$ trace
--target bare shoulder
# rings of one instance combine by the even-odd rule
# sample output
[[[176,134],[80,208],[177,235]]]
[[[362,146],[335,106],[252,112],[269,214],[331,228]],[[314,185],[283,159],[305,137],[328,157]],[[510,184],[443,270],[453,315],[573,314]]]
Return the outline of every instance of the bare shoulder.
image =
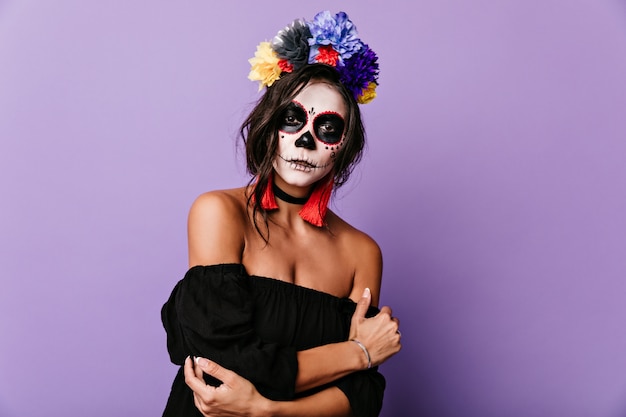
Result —
[[[230,220],[234,220],[238,217],[245,216],[245,188],[235,188],[237,189],[217,190],[206,192],[198,196],[193,203],[190,209],[190,217],[197,217],[201,219],[207,219],[221,223]]]
[[[364,289],[369,288],[372,293],[372,304],[377,305],[378,301],[382,276],[382,265],[383,263],[382,252],[377,242],[370,236],[366,233],[356,228],[337,216],[333,213],[329,221],[329,226],[335,235],[342,250],[345,255],[345,259],[353,265],[354,271],[354,276],[353,289],[350,297],[355,301],[359,299]]]
[[[332,233],[336,235],[341,242],[342,245],[349,245],[356,253],[357,251],[359,257],[367,255],[372,256],[381,256],[381,251],[379,246],[375,240],[365,232],[356,228],[342,219],[334,213],[330,212],[332,217],[329,220],[329,227]]]
[[[197,197],[190,208],[188,220],[188,237],[190,266],[220,263],[240,262],[246,224],[246,200],[244,187],[235,189],[221,190],[206,192]]]

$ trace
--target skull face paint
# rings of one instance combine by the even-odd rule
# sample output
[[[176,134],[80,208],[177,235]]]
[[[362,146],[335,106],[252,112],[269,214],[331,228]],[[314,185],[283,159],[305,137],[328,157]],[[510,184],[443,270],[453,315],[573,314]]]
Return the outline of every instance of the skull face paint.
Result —
[[[317,139],[327,145],[334,145],[341,141],[344,132],[345,124],[343,117],[339,114],[335,112],[329,111],[317,114],[313,118],[313,131]],[[282,123],[279,129],[281,132],[294,134],[299,132],[307,125],[308,121],[307,112],[302,104],[294,100],[285,111],[283,116],[281,117]],[[313,138],[309,132],[305,132],[305,136],[308,133],[311,139]],[[313,107],[310,113],[315,114]]]
[[[322,82],[312,82],[307,85],[294,99],[280,117],[278,152],[273,164],[276,174],[288,184],[303,187],[308,187],[326,175],[332,170],[335,154],[343,144],[344,140],[346,106],[342,96],[329,84]]]

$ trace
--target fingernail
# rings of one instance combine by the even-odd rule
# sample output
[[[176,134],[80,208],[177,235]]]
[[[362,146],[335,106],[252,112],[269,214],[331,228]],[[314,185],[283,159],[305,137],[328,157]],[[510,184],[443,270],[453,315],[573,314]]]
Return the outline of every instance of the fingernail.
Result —
[[[366,287],[363,293],[363,297],[369,297],[370,293],[370,289]]]
[[[208,365],[208,361],[205,358],[197,357],[195,359],[197,365],[201,367],[204,367]]]

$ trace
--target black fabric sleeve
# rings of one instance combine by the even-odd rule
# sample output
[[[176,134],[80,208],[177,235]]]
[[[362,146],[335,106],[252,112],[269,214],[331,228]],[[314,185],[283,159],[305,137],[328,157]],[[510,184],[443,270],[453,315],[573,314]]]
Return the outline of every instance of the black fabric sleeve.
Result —
[[[335,385],[345,394],[349,401],[351,408],[353,417],[378,417],[382,408],[384,391],[386,384],[384,376],[377,371],[377,367],[367,370],[356,372],[346,376],[335,382]]]
[[[383,399],[386,382],[384,376],[378,372],[378,367],[372,367],[374,368],[352,373],[334,382],[334,385],[340,389],[348,399],[351,407],[353,417],[378,417],[383,405]],[[343,312],[346,328],[350,328],[350,322],[356,308],[356,303],[349,300]],[[376,307],[370,306],[364,317],[370,318],[375,316],[381,311]]]
[[[252,382],[262,395],[273,400],[289,400],[294,397],[296,376],[298,368],[295,348],[262,342],[253,329],[253,301],[249,282],[250,278],[241,264],[222,264],[224,265],[197,266],[190,269],[182,280],[178,282],[161,311],[162,322],[167,333],[167,345],[171,361],[181,366],[188,355],[205,357],[235,372]],[[218,382],[214,379],[206,381],[215,384]]]

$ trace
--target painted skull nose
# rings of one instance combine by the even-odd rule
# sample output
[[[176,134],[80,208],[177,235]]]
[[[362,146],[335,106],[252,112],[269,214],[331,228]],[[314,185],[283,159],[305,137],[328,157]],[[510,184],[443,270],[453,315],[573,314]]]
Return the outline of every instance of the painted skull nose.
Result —
[[[308,131],[301,136],[295,142],[295,146],[297,147],[301,147],[312,150],[315,150],[316,148],[315,140],[309,131]]]

